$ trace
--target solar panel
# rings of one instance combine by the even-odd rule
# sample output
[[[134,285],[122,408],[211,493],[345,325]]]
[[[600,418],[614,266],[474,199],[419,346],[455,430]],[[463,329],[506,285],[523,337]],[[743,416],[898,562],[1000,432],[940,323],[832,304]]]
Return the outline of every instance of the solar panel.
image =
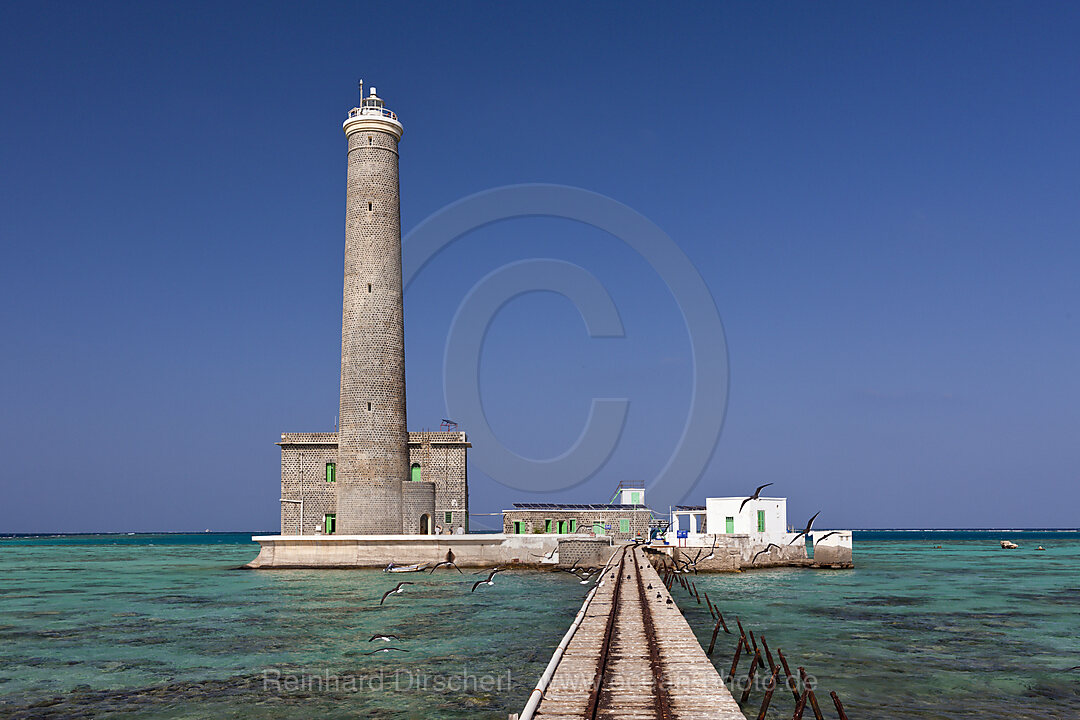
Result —
[[[514,509],[537,510],[564,510],[569,511],[580,510],[603,511],[639,511],[648,510],[647,506],[639,504],[635,505],[627,504],[591,504],[569,503],[558,504],[554,503],[513,503]],[[697,509],[704,510],[704,508],[684,508],[680,506],[676,509]]]

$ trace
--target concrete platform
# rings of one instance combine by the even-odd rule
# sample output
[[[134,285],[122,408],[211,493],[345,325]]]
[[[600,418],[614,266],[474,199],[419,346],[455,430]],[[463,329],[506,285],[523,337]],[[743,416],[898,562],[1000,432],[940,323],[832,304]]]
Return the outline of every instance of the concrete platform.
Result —
[[[540,565],[557,547],[559,540],[574,536],[550,534],[512,535],[498,534],[468,534],[464,535],[288,535],[254,536],[252,540],[261,544],[259,555],[244,567],[255,569],[316,568],[384,568],[391,562],[401,565],[420,563],[436,563],[446,559],[449,552],[460,567],[490,567],[494,565]]]

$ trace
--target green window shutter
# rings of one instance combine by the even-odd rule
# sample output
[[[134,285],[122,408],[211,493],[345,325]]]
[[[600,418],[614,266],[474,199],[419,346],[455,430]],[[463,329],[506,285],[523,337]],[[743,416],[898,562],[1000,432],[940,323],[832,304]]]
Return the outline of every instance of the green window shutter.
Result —
[[[765,532],[765,510],[758,510],[757,514],[758,528],[758,532]]]
[[[450,525],[453,521],[453,513],[449,511],[448,511],[444,513],[444,522]]]
[[[325,470],[325,476],[326,482],[336,482],[336,463],[326,463]]]
[[[600,536],[605,535],[605,530],[604,526],[602,522],[593,522],[593,530],[594,534]]]
[[[414,464],[411,466],[410,477],[410,481],[420,481],[422,477],[421,472],[421,468],[419,464]]]
[[[630,529],[630,523],[629,519],[619,519],[619,528],[621,533],[629,533]]]
[[[569,521],[569,532],[571,533],[575,533],[577,528],[577,522],[574,518]]]
[[[726,533],[730,534],[734,534],[734,517],[726,517],[725,527]]]
[[[545,519],[544,524],[544,532],[549,534],[552,530],[552,519]]]
[[[632,492],[631,496],[632,504],[637,505],[641,505],[641,496],[640,492]]]

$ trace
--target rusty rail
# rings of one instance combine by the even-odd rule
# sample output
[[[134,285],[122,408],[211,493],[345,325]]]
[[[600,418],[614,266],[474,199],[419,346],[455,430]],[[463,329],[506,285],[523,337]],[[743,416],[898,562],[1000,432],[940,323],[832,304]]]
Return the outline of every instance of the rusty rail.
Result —
[[[599,658],[586,709],[585,717],[591,720],[595,720],[600,707],[599,701],[604,678],[606,672],[612,637],[619,606],[618,599],[621,589],[626,553],[625,548],[615,569],[616,577],[615,586],[613,590],[613,602],[607,621]]]

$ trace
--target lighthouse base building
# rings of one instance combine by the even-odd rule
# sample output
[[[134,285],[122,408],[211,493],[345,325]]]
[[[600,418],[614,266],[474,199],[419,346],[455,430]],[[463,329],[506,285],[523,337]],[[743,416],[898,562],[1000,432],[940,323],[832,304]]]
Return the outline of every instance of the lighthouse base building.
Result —
[[[410,463],[410,476],[402,485],[402,534],[462,534],[468,532],[468,493],[466,452],[471,446],[464,432],[410,432],[408,444]],[[337,433],[283,433],[278,444],[281,450],[281,535],[337,534],[341,532],[337,476],[338,444]],[[361,496],[358,511],[377,515],[388,511],[377,503],[365,503]],[[354,506],[347,512],[358,512]]]

